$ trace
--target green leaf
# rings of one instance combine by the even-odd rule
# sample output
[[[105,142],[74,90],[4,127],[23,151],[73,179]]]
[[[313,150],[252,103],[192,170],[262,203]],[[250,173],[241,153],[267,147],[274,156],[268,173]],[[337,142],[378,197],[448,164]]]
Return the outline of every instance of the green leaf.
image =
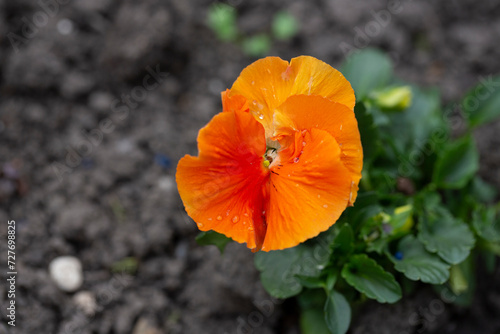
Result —
[[[325,285],[325,288],[329,291],[331,291],[336,283],[338,278],[338,274],[339,274],[337,270],[332,270],[328,273]]]
[[[226,4],[222,3],[216,3],[209,7],[208,16],[208,24],[210,28],[214,31],[219,39],[223,41],[234,41],[238,34],[238,29],[236,23],[236,12],[234,8]]]
[[[310,277],[318,277],[321,271],[328,261],[329,256],[319,256],[319,246],[323,251],[323,247],[320,243],[313,247],[301,244],[295,247],[281,250],[267,252],[258,252],[255,256],[255,264],[258,270],[261,271],[261,281],[265,289],[273,296],[279,298],[287,298],[298,294],[302,289],[301,281],[297,277],[298,274],[303,280],[303,276]]]
[[[500,242],[491,242],[487,241],[482,245],[484,248],[484,249],[499,257],[500,257]]]
[[[249,37],[243,40],[242,48],[245,54],[249,56],[256,57],[260,57],[268,53],[270,49],[271,45],[271,40],[267,34],[260,34],[253,36]]]
[[[374,49],[366,49],[348,57],[347,61],[340,70],[349,81],[355,93],[357,101],[364,99],[372,91],[388,84],[392,77],[392,66],[390,58],[386,54]]]
[[[484,239],[493,242],[500,241],[500,220],[497,219],[496,214],[496,209],[493,207],[478,206],[472,214],[472,225],[477,234]]]
[[[297,297],[297,301],[299,306],[301,310],[312,309],[318,308],[322,310],[326,301],[327,297],[325,289],[304,289]]]
[[[196,238],[196,242],[200,245],[204,246],[209,245],[214,245],[218,248],[222,255],[226,246],[232,239],[229,238],[222,234],[220,234],[214,231],[207,231],[205,232],[200,232]]]
[[[127,273],[131,275],[133,275],[137,272],[138,264],[138,260],[134,257],[126,257],[112,264],[111,269],[112,273]]]
[[[391,235],[400,235],[409,232],[413,226],[413,221],[412,217],[413,211],[413,207],[410,203],[406,205],[402,206],[395,209],[393,214],[389,222],[392,228]]]
[[[471,137],[465,137],[460,140],[452,143],[440,154],[435,164],[433,177],[433,181],[438,187],[452,189],[456,189],[464,187],[469,182],[479,169],[479,154],[475,144]]]
[[[455,218],[444,208],[438,207],[431,211],[426,211],[421,218],[421,222],[418,226],[419,230],[418,238],[424,244],[426,249],[431,252],[436,253],[444,260],[452,264],[457,264],[466,259],[469,255],[471,250],[475,243],[475,239],[473,234],[467,224]]]
[[[336,257],[343,255],[347,255],[351,253],[354,247],[354,235],[351,227],[348,223],[344,223],[340,228],[340,229],[332,244],[333,249],[333,253],[334,253]]]
[[[300,285],[304,287],[312,289],[317,288],[324,288],[326,285],[325,280],[319,277],[314,277],[299,275],[295,275]]]
[[[349,262],[343,267],[341,274],[348,284],[352,286],[360,292],[372,299],[376,299],[379,303],[393,303],[399,300],[402,296],[401,288],[392,274],[386,271],[374,260],[370,258],[365,254],[359,254],[351,257]]]
[[[312,309],[306,309],[301,312],[300,319],[300,326],[302,334],[332,334],[329,330],[325,321],[324,310],[321,308],[314,308]]]
[[[480,176],[476,175],[473,180],[471,184],[471,188],[469,193],[475,198],[480,201],[486,203],[490,203],[494,201],[497,195],[497,190],[493,185],[486,183]]]
[[[475,127],[493,120],[500,116],[500,76],[492,77],[491,75],[486,78],[480,78],[481,83],[471,90],[465,97],[462,102],[463,111],[466,117],[468,117],[469,121],[471,127]]]
[[[375,127],[373,117],[368,111],[363,103],[358,102],[355,106],[354,110],[357,121],[362,143],[364,159],[365,163],[370,161],[376,156],[377,150],[379,146],[379,137],[377,128]]]
[[[427,158],[435,152],[440,144],[448,138],[446,123],[443,119],[442,113],[439,109],[440,105],[439,91],[432,89],[425,90],[415,86],[411,86],[412,98],[412,104],[403,112],[390,114],[390,122],[385,132],[388,138],[393,138],[399,154],[403,154],[404,161],[398,161],[399,163],[412,164],[412,162],[419,161],[419,156]],[[408,165],[406,169],[417,168],[413,165]],[[405,129],[404,134],[400,129]]]
[[[398,250],[402,255],[402,259],[398,260],[388,253],[388,256],[395,265],[394,267],[397,271],[401,272],[408,278],[412,280],[420,280],[423,282],[433,284],[441,284],[447,281],[449,277],[449,265],[441,260],[438,256],[428,253],[423,245],[412,235],[408,235],[399,242]]]
[[[286,12],[282,11],[276,14],[273,18],[272,25],[272,32],[276,39],[281,40],[288,40],[295,36],[298,30],[299,26],[297,21],[295,17]]]
[[[349,304],[343,295],[337,291],[333,290],[329,295],[325,304],[324,310],[326,323],[331,333],[336,334],[345,334],[349,328],[350,323],[351,319],[351,309]]]

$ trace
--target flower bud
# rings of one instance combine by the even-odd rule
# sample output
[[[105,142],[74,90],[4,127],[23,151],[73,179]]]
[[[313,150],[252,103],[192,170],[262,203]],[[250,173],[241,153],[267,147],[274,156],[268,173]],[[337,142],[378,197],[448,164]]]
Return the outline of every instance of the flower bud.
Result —
[[[400,86],[386,89],[375,94],[374,102],[378,106],[383,109],[402,110],[407,109],[411,104],[412,96],[412,92],[410,86]]]

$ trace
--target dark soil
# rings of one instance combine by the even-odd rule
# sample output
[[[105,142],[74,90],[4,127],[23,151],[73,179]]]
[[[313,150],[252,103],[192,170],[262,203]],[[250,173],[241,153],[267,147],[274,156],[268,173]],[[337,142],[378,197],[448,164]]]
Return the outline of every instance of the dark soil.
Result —
[[[198,0],[142,1],[87,0],[5,1],[0,1],[0,169],[0,234],[1,240],[0,333],[32,334],[71,333],[153,334],[158,333],[299,333],[296,302],[272,300],[263,289],[253,265],[253,254],[242,245],[231,244],[222,257],[216,248],[196,245],[197,226],[186,216],[175,187],[175,163],[185,154],[196,154],[196,132],[221,110],[220,92],[231,85],[243,68],[254,60],[244,55],[238,46],[219,41],[205,25],[207,9],[214,2]],[[316,0],[312,1],[252,1],[232,0],[241,30],[248,35],[270,31],[271,16],[281,9],[291,12],[301,23],[300,33],[290,42],[275,42],[269,54],[288,59],[301,54],[312,55],[337,67],[344,58],[342,42],[355,47],[376,46],[391,54],[399,77],[426,86],[439,86],[446,104],[457,100],[481,79],[500,72],[500,4],[497,0],[401,1],[398,12],[380,19],[380,11],[389,9],[385,1]],[[462,310],[427,288],[419,288],[395,305],[368,304],[356,313],[351,333],[411,334],[416,333],[500,333],[500,269],[490,275],[479,269],[478,289],[472,308]],[[48,274],[49,261],[60,255],[74,255],[82,261],[85,282],[78,292],[87,291],[97,300],[94,312],[81,310],[73,293],[60,292]],[[476,135],[481,152],[481,175],[500,189],[500,122],[482,127]],[[14,219],[17,224],[16,327],[6,326],[7,288],[6,247],[7,221]],[[126,256],[138,259],[137,271],[127,275],[111,271]]]

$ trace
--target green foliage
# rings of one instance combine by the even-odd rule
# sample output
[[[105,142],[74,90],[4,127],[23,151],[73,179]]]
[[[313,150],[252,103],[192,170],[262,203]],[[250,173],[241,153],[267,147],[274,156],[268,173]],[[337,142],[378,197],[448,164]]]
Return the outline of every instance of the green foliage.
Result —
[[[366,49],[365,51],[357,53],[350,57],[345,64],[340,70],[349,81],[355,92],[357,102],[365,98],[374,90],[384,87],[391,79],[393,74],[391,62],[388,56],[378,50],[372,49]]]
[[[371,161],[376,155],[377,151],[379,147],[379,135],[374,123],[373,115],[368,111],[364,104],[358,103],[355,107],[354,111],[358,122],[358,126],[360,133],[363,149],[365,163]]]
[[[394,303],[402,297],[402,293],[400,285],[397,282],[392,274],[386,271],[372,259],[371,259],[365,254],[353,255],[347,264],[342,268],[342,277],[354,288],[368,297],[376,300],[382,303]]]
[[[418,239],[424,244],[427,250],[433,253],[437,253],[442,259],[451,264],[457,264],[463,261],[468,257],[471,250],[475,243],[475,239],[468,225],[452,216],[446,209],[439,207],[430,212],[426,212],[420,219]]]
[[[272,24],[272,32],[276,39],[281,40],[288,40],[294,37],[298,31],[299,27],[297,20],[293,16],[286,12],[282,11],[276,14],[273,19]]]
[[[216,2],[209,7],[207,15],[207,25],[215,34],[217,38],[224,42],[230,42],[238,45],[245,54],[251,57],[259,57],[268,54],[274,39],[280,41],[287,41],[293,38],[299,32],[299,25],[296,19],[289,13],[282,11],[276,13],[273,17],[270,31],[263,31],[255,35],[248,36],[240,32],[237,23],[237,9],[225,3]]]
[[[324,309],[324,315],[327,326],[332,333],[338,334],[342,334],[346,333],[349,327],[351,319],[351,309],[349,304],[345,297],[340,293],[334,290],[329,293]]]
[[[397,259],[393,256],[389,256],[394,264],[394,269],[402,273],[411,280],[421,280],[422,282],[434,284],[441,284],[447,281],[449,277],[449,265],[441,260],[438,256],[431,254],[425,250],[424,246],[414,236],[410,235],[405,237],[399,242],[398,251],[402,255],[402,259]]]
[[[302,289],[303,284],[306,286],[316,286],[320,284],[316,278],[321,274],[321,271],[329,260],[331,250],[327,245],[325,250],[320,243],[312,247],[306,244],[302,244],[295,247],[279,251],[261,252],[257,253],[255,257],[255,265],[261,272],[261,280],[263,285],[272,296],[279,298],[287,298],[298,294]]]
[[[114,273],[126,273],[130,275],[134,275],[137,271],[138,266],[138,262],[136,258],[134,257],[127,257],[113,263],[111,267],[111,271]]]
[[[266,54],[269,50],[271,46],[271,41],[270,37],[266,34],[261,34],[259,35],[252,36],[243,40],[242,48],[245,53],[250,56],[257,57]]]
[[[329,329],[326,324],[325,319],[324,312],[323,308],[314,308],[312,309],[306,309],[301,313],[300,320],[300,326],[302,334],[329,334],[331,333]]]
[[[478,206],[472,215],[472,225],[474,229],[478,236],[488,241],[493,242],[500,242],[500,221],[497,216],[496,208],[492,207],[487,207],[483,205],[478,205]]]
[[[463,112],[468,118],[471,127],[475,127],[494,120],[500,116],[500,76],[492,77],[490,76],[486,78],[480,78],[480,83],[469,92],[462,101]]]
[[[500,223],[497,190],[478,176],[479,156],[472,134],[474,128],[500,116],[500,77],[487,78],[465,98],[463,104],[469,127],[460,135],[452,134],[449,122],[441,104],[439,91],[435,89],[424,89],[394,79],[390,58],[378,50],[367,49],[351,56],[341,70],[350,82],[356,94],[357,102],[354,111],[358,122],[364,154],[363,174],[357,199],[353,207],[347,208],[338,221],[328,230],[316,238],[290,249],[255,254],[255,265],[260,270],[263,287],[274,297],[285,298],[297,295],[302,312],[300,321],[302,333],[347,333],[351,317],[351,305],[361,303],[369,298],[385,303],[396,303],[402,296],[402,289],[412,280],[434,285],[436,291],[445,291],[452,295],[455,303],[466,307],[473,301],[475,286],[475,264],[478,259],[486,262],[487,268],[493,268],[500,253]],[[475,100],[477,108],[465,108],[472,105]]]
[[[226,246],[231,240],[231,239],[225,236],[214,231],[208,231],[206,232],[200,232],[196,238],[196,242],[200,245],[214,245],[218,248],[222,255]]]
[[[455,189],[464,187],[469,182],[479,169],[479,154],[473,140],[469,137],[465,137],[460,140],[447,145],[436,162],[433,179],[437,186],[443,188],[450,188]]]
[[[229,5],[222,3],[215,3],[209,8],[208,15],[208,24],[210,28],[214,31],[219,39],[223,41],[235,41],[238,35],[238,29],[236,23],[236,12],[234,8]]]

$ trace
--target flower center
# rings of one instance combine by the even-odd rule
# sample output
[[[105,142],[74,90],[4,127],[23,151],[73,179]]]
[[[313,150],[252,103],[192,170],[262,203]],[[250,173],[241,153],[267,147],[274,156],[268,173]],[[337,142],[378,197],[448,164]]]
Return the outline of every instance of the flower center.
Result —
[[[267,147],[266,153],[264,155],[265,160],[263,161],[265,167],[269,167],[269,166],[274,160],[277,156],[277,149],[273,147]]]

